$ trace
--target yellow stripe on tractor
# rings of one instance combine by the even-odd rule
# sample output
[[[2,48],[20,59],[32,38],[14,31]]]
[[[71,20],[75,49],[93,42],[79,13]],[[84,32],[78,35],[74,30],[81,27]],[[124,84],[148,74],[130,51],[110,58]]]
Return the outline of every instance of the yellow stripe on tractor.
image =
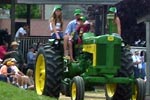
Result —
[[[93,55],[93,66],[96,66],[96,44],[89,44],[87,45],[83,45],[83,52],[86,52],[94,54]]]

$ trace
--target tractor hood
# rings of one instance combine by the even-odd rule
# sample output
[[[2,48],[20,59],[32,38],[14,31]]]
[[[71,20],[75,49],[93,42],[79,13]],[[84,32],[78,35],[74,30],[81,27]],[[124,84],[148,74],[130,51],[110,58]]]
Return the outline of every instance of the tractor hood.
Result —
[[[83,36],[83,40],[84,44],[93,44],[104,43],[108,42],[109,44],[110,42],[113,43],[111,42],[116,43],[121,43],[122,39],[119,35],[115,33],[113,34],[108,34],[100,36],[94,36],[94,34],[89,32],[90,33],[84,33]]]
[[[95,36],[89,33],[87,33],[83,35],[83,47],[82,51],[85,52],[89,53],[93,55],[93,66],[106,66],[110,67],[114,66],[118,68],[119,68],[120,64],[120,60],[121,46],[122,41],[121,37],[117,34],[108,34],[100,36]]]

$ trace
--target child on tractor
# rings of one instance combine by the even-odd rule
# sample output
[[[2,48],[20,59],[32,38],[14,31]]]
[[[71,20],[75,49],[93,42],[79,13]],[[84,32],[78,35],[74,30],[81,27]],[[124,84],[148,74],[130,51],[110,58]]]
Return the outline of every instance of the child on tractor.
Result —
[[[73,54],[72,45],[73,47],[72,43],[73,37],[77,27],[78,27],[78,23],[77,19],[81,17],[82,13],[81,9],[77,9],[79,8],[75,9],[74,14],[75,19],[74,19],[71,21],[69,23],[66,28],[66,30],[64,36],[64,58],[67,59],[71,59],[69,60],[74,61]]]
[[[63,22],[62,13],[62,9],[60,5],[56,5],[54,8],[54,10],[51,17],[50,16],[49,25],[51,36],[52,39],[62,39],[63,37]]]

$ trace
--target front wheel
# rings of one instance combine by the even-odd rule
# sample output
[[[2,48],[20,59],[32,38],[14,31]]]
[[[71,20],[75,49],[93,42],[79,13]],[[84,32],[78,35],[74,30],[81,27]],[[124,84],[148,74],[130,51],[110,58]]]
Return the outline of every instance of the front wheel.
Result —
[[[117,86],[117,84],[107,84],[105,85],[105,89],[106,95],[105,93],[106,97],[106,100],[113,100],[113,97],[115,94]]]
[[[85,87],[83,78],[79,76],[75,76],[72,81],[71,86],[71,100],[84,100],[84,97]]]
[[[134,92],[132,96],[132,100],[145,100],[145,83],[143,79],[138,78],[137,80],[136,78],[136,82],[134,86],[134,87],[133,91],[134,89]]]

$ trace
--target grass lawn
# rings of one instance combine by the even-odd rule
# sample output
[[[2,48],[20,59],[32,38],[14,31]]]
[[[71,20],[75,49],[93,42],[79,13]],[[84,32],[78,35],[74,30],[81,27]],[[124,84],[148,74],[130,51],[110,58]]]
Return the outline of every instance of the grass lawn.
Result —
[[[21,89],[12,85],[6,83],[0,82],[0,100],[56,100],[56,99],[44,96],[40,96],[35,93],[35,91]]]

